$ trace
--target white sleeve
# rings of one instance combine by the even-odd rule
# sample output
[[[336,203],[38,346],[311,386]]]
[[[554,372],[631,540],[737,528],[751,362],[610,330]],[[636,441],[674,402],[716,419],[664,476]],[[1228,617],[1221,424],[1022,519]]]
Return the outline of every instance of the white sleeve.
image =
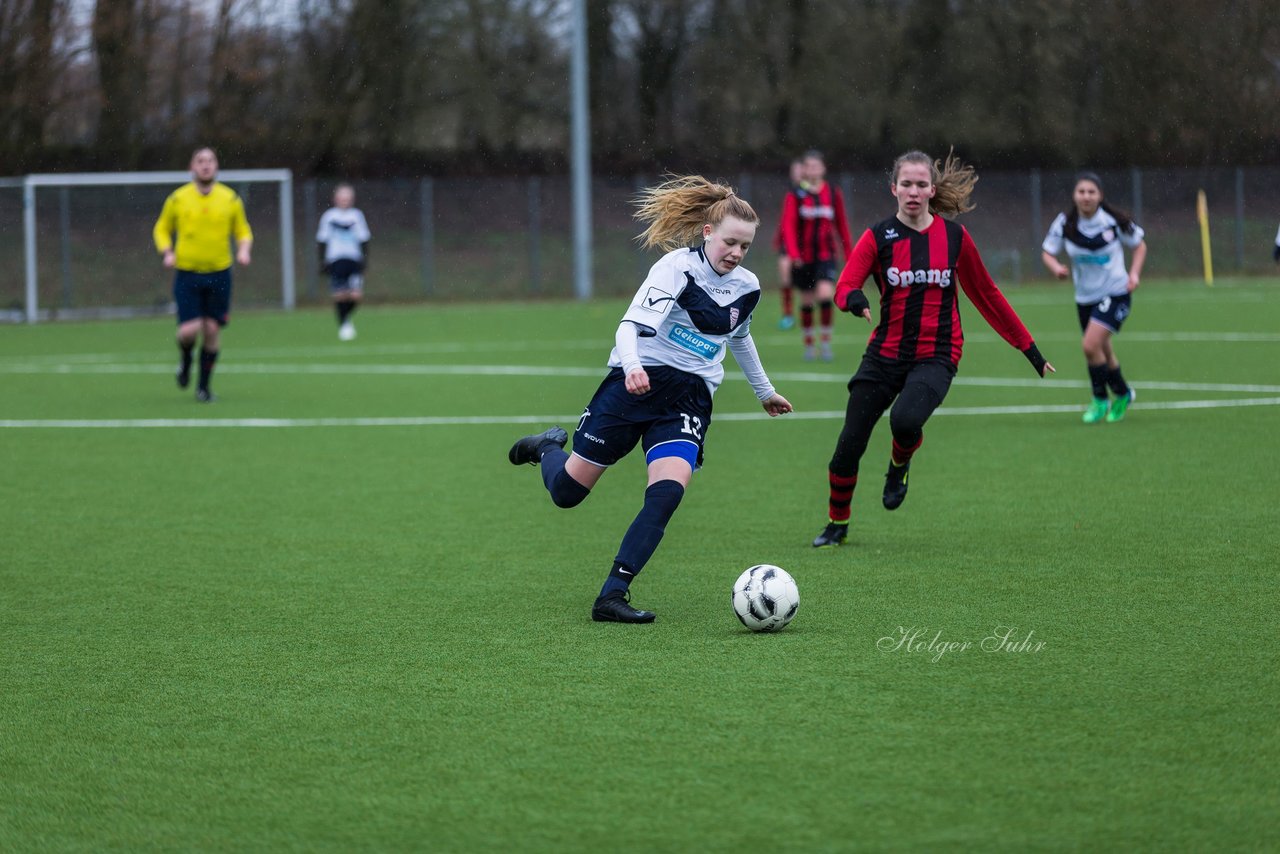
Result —
[[[366,219],[362,211],[357,211],[357,223],[356,236],[357,242],[362,243],[370,241],[371,235]]]
[[[634,322],[623,320],[619,325],[615,334],[615,345],[624,374],[629,374],[642,369],[642,365],[638,353],[638,339],[639,331]]]
[[[1280,229],[1278,229],[1276,239],[1276,245],[1280,247]]]
[[[740,368],[755,392],[758,400],[765,401],[777,392],[769,380],[760,360],[758,352],[751,336],[747,335],[741,338],[731,337],[728,341],[729,347]]]
[[[1052,223],[1048,232],[1042,244],[1042,250],[1051,255],[1057,255],[1063,247],[1065,222],[1065,214],[1059,213]]]
[[[624,315],[623,320],[635,324],[641,337],[653,337],[662,323],[670,313],[687,284],[687,280],[668,255],[654,264]]]
[[[1120,231],[1120,240],[1123,245],[1130,248],[1135,248],[1143,242],[1145,235],[1145,230],[1136,224],[1131,222],[1131,229],[1128,233]]]
[[[319,224],[316,236],[316,241],[322,243],[327,243],[330,238],[329,234],[331,217],[328,210],[320,218]]]

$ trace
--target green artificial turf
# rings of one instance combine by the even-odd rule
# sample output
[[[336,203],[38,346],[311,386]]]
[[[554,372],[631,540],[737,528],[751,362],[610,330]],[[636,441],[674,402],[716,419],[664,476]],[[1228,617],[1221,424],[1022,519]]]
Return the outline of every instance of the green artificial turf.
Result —
[[[371,307],[357,315],[358,341],[339,345],[328,312],[237,313],[226,333],[211,407],[174,388],[171,321],[155,320],[0,328],[0,850],[864,850],[1033,849],[1260,850],[1280,846],[1276,574],[1280,553],[1276,440],[1280,419],[1280,304],[1273,280],[1225,280],[1212,289],[1182,282],[1146,282],[1116,348],[1139,396],[1124,423],[1083,426],[1078,416],[1089,396],[1069,286],[1015,288],[1009,296],[1059,373],[1045,383],[962,302],[968,341],[960,374],[913,464],[910,498],[887,514],[878,500],[890,435],[882,422],[864,459],[848,546],[817,552],[808,545],[826,521],[826,467],[867,327],[839,317],[834,364],[802,362],[798,333],[776,331],[776,296],[766,293],[754,330],[767,368],[797,414],[768,420],[730,360],[700,472],[633,594],[660,615],[653,626],[594,625],[587,612],[645,487],[640,455],[624,460],[575,511],[556,510],[534,470],[508,465],[510,442],[558,420],[570,428],[600,379],[622,302]],[[768,561],[792,572],[802,595],[797,620],[778,635],[750,635],[731,614],[729,588],[744,567]]]

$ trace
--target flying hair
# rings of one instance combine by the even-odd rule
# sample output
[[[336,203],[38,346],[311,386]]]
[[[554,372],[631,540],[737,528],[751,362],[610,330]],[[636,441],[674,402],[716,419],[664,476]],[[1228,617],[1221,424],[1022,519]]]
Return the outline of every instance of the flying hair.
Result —
[[[972,166],[964,163],[956,157],[952,148],[944,161],[933,158],[924,152],[917,150],[907,152],[895,159],[892,172],[892,182],[896,183],[902,165],[909,163],[924,164],[930,169],[931,179],[936,191],[929,205],[931,213],[946,216],[954,216],[972,211],[976,206],[970,199],[979,177]]]
[[[633,201],[636,208],[633,217],[648,226],[635,238],[645,249],[658,248],[667,251],[691,246],[701,240],[703,226],[708,223],[716,227],[729,215],[751,224],[759,224],[759,217],[746,201],[738,197],[731,186],[712,182],[699,175],[676,176],[670,174],[661,184],[640,191]]]

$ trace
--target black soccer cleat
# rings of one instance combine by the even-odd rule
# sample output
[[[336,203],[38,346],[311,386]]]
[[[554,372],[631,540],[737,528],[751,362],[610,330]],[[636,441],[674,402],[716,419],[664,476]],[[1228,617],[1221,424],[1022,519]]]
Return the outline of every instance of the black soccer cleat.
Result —
[[[175,376],[177,384],[180,389],[185,389],[189,386],[190,376],[190,365],[184,366],[180,365],[176,372]]]
[[[523,437],[512,446],[509,452],[509,460],[514,465],[528,464],[537,465],[545,452],[549,449],[548,444],[562,449],[568,441],[568,434],[564,429],[558,426],[553,426],[542,433]]]
[[[653,612],[635,609],[629,605],[629,592],[617,591],[603,596],[595,601],[591,614],[592,620],[598,622],[641,623],[650,623],[654,621],[656,616]]]
[[[901,466],[894,465],[891,461],[886,477],[882,500],[886,510],[896,510],[904,501],[908,490],[909,462]]]
[[[196,401],[202,403],[211,403],[217,400],[216,396],[209,390],[205,388],[198,388],[195,394]]]
[[[838,547],[846,541],[848,530],[848,523],[829,522],[824,531],[815,538],[812,544],[814,548],[823,548]]]

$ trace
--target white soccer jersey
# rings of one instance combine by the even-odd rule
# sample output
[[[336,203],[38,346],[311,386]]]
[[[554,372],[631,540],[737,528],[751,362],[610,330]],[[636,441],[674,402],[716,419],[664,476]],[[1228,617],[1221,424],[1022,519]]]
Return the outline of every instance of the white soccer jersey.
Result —
[[[1128,293],[1128,274],[1125,264],[1123,247],[1136,248],[1144,239],[1145,231],[1134,222],[1128,232],[1122,231],[1113,216],[1100,207],[1093,216],[1078,220],[1076,235],[1068,238],[1065,234],[1066,215],[1061,213],[1055,218],[1042,245],[1043,251],[1055,256],[1065,248],[1072,266],[1076,303],[1083,305],[1100,302],[1110,296],[1119,296]]]
[[[702,377],[713,394],[724,377],[723,359],[730,339],[745,339],[750,333],[751,314],[760,299],[759,279],[748,270],[739,267],[724,276],[714,270],[701,248],[673,250],[655,263],[623,317],[623,321],[631,321],[639,329],[638,354],[642,365],[665,365]],[[609,367],[622,367],[622,362],[616,346],[610,354]]]
[[[316,238],[317,242],[325,244],[325,263],[343,259],[363,262],[362,244],[370,240],[371,236],[363,213],[357,208],[343,208],[332,207],[321,216]]]

